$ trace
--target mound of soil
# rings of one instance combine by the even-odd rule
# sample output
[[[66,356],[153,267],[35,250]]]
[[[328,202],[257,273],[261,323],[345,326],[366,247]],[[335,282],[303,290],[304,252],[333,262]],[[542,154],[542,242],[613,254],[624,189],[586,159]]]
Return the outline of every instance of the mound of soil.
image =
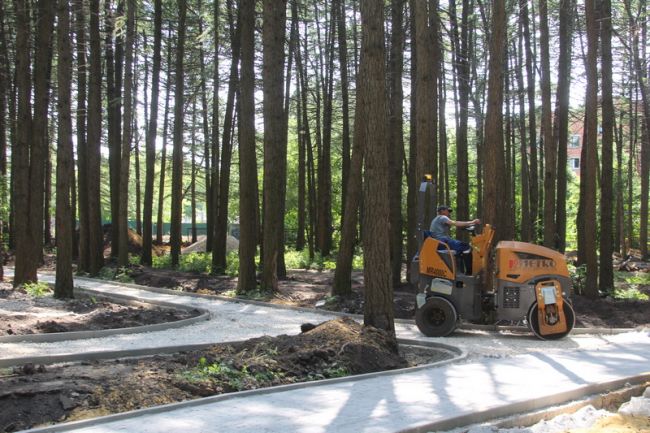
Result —
[[[235,344],[222,344],[211,346],[205,350],[144,358],[42,366],[27,365],[0,373],[0,432],[9,432],[47,424],[88,418],[224,393],[399,368],[414,364],[405,359],[406,353],[383,331],[364,327],[350,319],[343,318],[316,325],[303,324],[304,332],[296,336],[262,337]],[[434,349],[418,348],[418,362],[433,362],[452,357],[450,353]]]
[[[22,289],[11,289],[11,285],[6,283],[0,283],[0,336],[66,332],[75,331],[97,330],[132,327],[176,321],[196,316],[201,313],[197,310],[190,311],[178,309],[156,307],[149,304],[134,303],[128,306],[90,298],[82,298],[66,300],[54,299],[51,294],[40,297],[33,297],[29,295]]]

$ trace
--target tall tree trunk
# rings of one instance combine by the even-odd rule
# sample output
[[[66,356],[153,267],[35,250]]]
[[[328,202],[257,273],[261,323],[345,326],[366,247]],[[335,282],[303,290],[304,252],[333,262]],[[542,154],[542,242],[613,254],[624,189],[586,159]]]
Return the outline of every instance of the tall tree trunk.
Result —
[[[557,161],[557,150],[556,143],[553,139],[552,122],[551,91],[550,62],[550,54],[549,50],[550,40],[548,21],[547,0],[539,0],[540,28],[541,66],[541,75],[540,82],[542,98],[542,132],[545,162],[544,169],[544,246],[551,247],[555,245],[556,238],[555,215],[555,196]]]
[[[322,124],[322,138],[318,163],[317,216],[317,241],[318,249],[323,256],[329,256],[332,245],[332,173],[331,150],[331,137],[333,102],[333,87],[334,43],[335,23],[332,22],[329,36],[326,41],[326,46],[324,50],[319,50],[320,54],[325,50],[325,62],[321,61],[321,68],[325,65],[325,74],[321,73],[322,83],[323,111]],[[319,132],[316,137],[321,137]]]
[[[350,164],[350,156],[351,146],[350,142],[349,101],[349,91],[350,81],[348,75],[348,51],[346,21],[347,17],[346,8],[346,0],[335,0],[339,5],[340,10],[337,16],[337,30],[339,53],[339,63],[341,94],[341,110],[342,120],[341,143],[341,155],[342,197],[347,197],[347,179],[349,174]]]
[[[434,41],[433,36],[433,31],[429,23],[429,14],[426,2],[416,0],[414,14],[416,33],[415,49],[417,65],[415,78],[417,91],[416,96],[416,147],[417,158],[416,162],[415,175],[411,182],[419,183],[425,174],[431,174],[434,180],[437,178],[434,150],[431,145],[434,141],[436,120],[431,101],[433,101],[436,93],[435,89],[436,85],[433,68],[432,54]],[[425,224],[431,221],[433,215],[425,215]]]
[[[377,236],[389,223],[388,178],[384,175],[388,170],[388,141],[387,132],[388,114],[386,94],[383,13],[383,4],[374,0],[361,0],[362,34],[362,52],[360,70],[360,93],[363,102],[361,107],[365,121],[363,137],[367,151],[365,159],[365,171],[364,202],[372,212],[365,212],[362,235],[365,255],[364,266],[365,295],[364,312],[364,324],[384,330],[395,336],[393,302],[393,294],[390,263],[390,244],[388,236]]]
[[[72,122],[71,115],[71,86],[72,64],[72,49],[70,33],[70,11],[69,0],[58,0],[58,11],[57,42],[58,52],[57,73],[58,95],[57,105],[58,117],[58,136],[56,182],[56,232],[57,240],[56,275],[54,296],[58,298],[73,298],[72,251],[73,228],[72,226],[71,193],[73,166]]]
[[[640,202],[640,221],[639,238],[641,254],[644,259],[648,259],[648,206],[650,182],[650,87],[647,83],[648,75],[648,71],[643,67],[645,54],[642,47],[646,47],[645,43],[639,43],[639,29],[633,33],[632,44],[632,51],[631,56],[633,60],[637,83],[641,96],[642,107],[643,113],[642,117],[643,121],[641,147],[639,152],[640,156],[641,197]],[[637,19],[633,18],[630,1],[626,0],[625,5],[626,10],[630,24],[636,27],[641,25]]]
[[[120,168],[119,191],[119,207],[118,218],[119,222],[118,241],[119,249],[118,260],[119,266],[128,266],[128,238],[129,240],[128,232],[129,228],[128,223],[128,205],[130,168],[129,164],[133,134],[133,118],[134,114],[133,99],[133,89],[134,85],[133,74],[135,35],[135,12],[136,4],[135,0],[127,0],[126,36],[125,41],[125,60],[124,93],[123,129]]]
[[[178,0],[179,15],[178,30],[178,37],[175,55],[175,89],[174,112],[173,143],[172,170],[172,192],[170,240],[171,248],[171,263],[173,267],[178,266],[181,246],[181,231],[183,192],[182,186],[183,180],[183,153],[184,103],[185,99],[184,94],[184,64],[186,29],[187,0]]]
[[[88,67],[87,60],[86,31],[86,16],[83,0],[75,0],[73,4],[76,14],[76,21],[75,25],[77,48],[77,116],[76,116],[78,177],[79,183],[78,192],[79,214],[79,257],[77,270],[83,273],[90,271],[90,261],[89,212],[88,204],[89,194],[87,186],[88,174],[88,168],[87,155],[88,151],[87,134],[87,71]]]
[[[555,223],[557,236],[553,247],[564,253],[566,245],[566,224],[567,178],[567,153],[568,131],[569,101],[571,77],[571,61],[572,43],[573,13],[574,5],[573,0],[562,0],[560,4],[560,50],[558,82],[554,129],[554,140],[557,144],[557,191]]]
[[[155,146],[158,124],[158,115],[160,76],[162,57],[162,0],[155,0],[154,5],[154,35],[153,58],[152,85],[151,101],[149,123],[147,128],[145,149],[146,155],[145,184],[143,211],[143,247],[141,261],[143,265],[151,266],[152,262],[152,245],[153,201],[155,174],[155,161],[156,151]]]
[[[241,0],[240,4],[241,14],[241,65],[240,72],[241,76],[240,87],[241,91],[239,123],[240,193],[240,232],[238,292],[243,293],[256,289],[255,260],[257,240],[256,218],[257,212],[256,161],[255,140],[254,73],[254,57],[255,47],[254,34],[255,0]]]
[[[519,17],[522,23],[525,46],[525,63],[527,82],[528,114],[528,142],[527,146],[530,153],[530,162],[529,167],[530,171],[529,184],[530,191],[529,195],[530,205],[530,227],[526,228],[522,231],[522,239],[525,241],[535,241],[537,238],[537,219],[539,204],[538,168],[537,147],[535,96],[535,90],[534,57],[532,49],[532,39],[530,27],[528,0],[520,0]],[[529,234],[529,238],[524,236]]]
[[[196,212],[196,206],[197,202],[196,195],[196,178],[197,174],[196,153],[196,97],[194,97],[192,103],[192,121],[190,129],[192,138],[191,139],[190,157],[191,159],[190,188],[191,225],[190,229],[191,231],[191,243],[197,243]]]
[[[286,141],[284,104],[278,104],[283,100],[284,68],[285,55],[284,50],[286,14],[286,1],[264,0],[263,50],[264,136],[264,179],[263,258],[263,267],[261,285],[262,289],[278,291],[278,279],[277,272],[279,256],[282,252],[280,240],[277,233],[284,233],[284,186],[286,179],[287,141]]]
[[[19,124],[20,130],[18,140],[18,145],[20,154],[15,169],[17,171],[16,188],[18,194],[14,203],[23,203],[16,212],[17,230],[17,242],[14,287],[29,281],[37,281],[37,270],[41,256],[43,241],[43,216],[44,192],[42,187],[30,187],[30,185],[44,185],[45,156],[46,152],[49,97],[49,86],[53,28],[55,4],[44,0],[39,0],[36,36],[36,50],[34,68],[34,116],[32,120],[29,100],[31,89],[29,66],[29,54],[20,53],[21,49],[29,50],[27,40],[16,41],[16,49],[18,53],[16,73],[18,77],[19,98],[27,98],[27,102],[19,100]],[[27,6],[21,1],[17,1],[16,10],[18,32],[28,32],[16,38],[28,38],[29,28],[29,18]]]
[[[581,185],[584,181],[584,189],[580,191],[584,196],[583,217],[591,216],[596,214],[597,144],[597,71],[598,32],[595,0],[585,0],[585,11],[587,26],[587,49],[586,74],[587,80],[583,148],[585,155],[584,170],[581,169]],[[584,234],[584,244],[582,245],[587,269],[586,273],[585,294],[590,297],[596,297],[598,293],[598,265],[595,230],[582,223]]]
[[[106,38],[105,47],[106,53],[107,109],[109,155],[109,166],[111,209],[111,256],[117,259],[119,252],[119,211],[120,203],[119,198],[120,180],[121,148],[122,144],[121,133],[121,121],[122,105],[121,101],[122,75],[124,48],[121,35],[114,38],[115,19],[112,9],[112,0],[106,0],[105,4],[106,18]],[[122,15],[124,8],[124,0],[118,0],[117,15]]]
[[[518,60],[516,70],[517,85],[518,89],[519,117],[520,159],[521,193],[521,218],[520,239],[528,240],[532,238],[531,227],[530,196],[530,170],[528,160],[527,131],[526,124],[526,107],[525,103],[523,70],[524,66],[523,30],[520,22],[519,28],[518,43]],[[562,208],[559,205],[558,209]]]
[[[158,244],[163,244],[164,223],[163,212],[164,208],[165,184],[167,160],[167,156],[166,152],[168,136],[169,122],[170,91],[171,87],[171,56],[172,52],[171,31],[171,27],[168,34],[167,59],[167,73],[164,115],[163,125],[162,146],[160,161],[160,173],[158,195],[158,204],[156,230],[156,239]]]
[[[455,71],[458,83],[458,106],[459,112],[456,130],[456,154],[457,190],[456,215],[459,220],[466,220],[470,219],[469,208],[469,180],[468,137],[469,97],[471,91],[470,76],[470,63],[469,59],[471,54],[469,50],[470,24],[469,16],[471,12],[472,4],[469,0],[463,0],[460,31],[456,16],[456,7],[455,0],[450,0],[449,5],[455,51],[454,58]]]
[[[600,256],[599,279],[599,289],[603,292],[608,292],[614,289],[614,279],[612,257],[614,244],[613,239],[613,207],[614,203],[613,180],[613,163],[614,113],[612,75],[612,50],[611,41],[612,31],[611,0],[600,0],[600,5],[601,65],[602,87],[602,127],[601,150],[602,163],[600,183],[601,194],[600,203],[600,241],[599,250]]]
[[[0,1],[0,176],[0,205],[3,209],[7,209],[9,202],[7,195],[8,190],[7,186],[7,150],[8,146],[7,135],[7,112],[11,110],[7,109],[8,96],[12,94],[11,83],[11,74],[8,55],[7,44],[7,32],[5,29],[5,21],[6,14],[4,8],[4,3]],[[7,232],[10,212],[4,211],[0,220],[0,257],[4,257],[4,247],[5,243],[8,239]],[[3,261],[0,259],[0,281],[2,281],[4,276]],[[11,99],[15,102],[15,97]]]
[[[86,168],[87,178],[85,183],[88,191],[87,196],[88,252],[88,271],[92,276],[97,275],[104,264],[104,239],[102,227],[100,178],[102,123],[102,74],[101,41],[99,17],[100,6],[98,0],[90,0],[90,76],[88,102],[88,133],[86,159]]]
[[[235,120],[235,101],[237,90],[239,86],[239,77],[238,73],[241,53],[241,34],[240,30],[241,16],[239,10],[236,25],[234,22],[232,1],[228,1],[228,17],[231,29],[230,31],[232,58],[229,79],[229,85],[224,117],[221,160],[218,198],[218,202],[216,207],[217,213],[215,224],[214,244],[212,250],[212,273],[223,273],[226,268],[226,250],[228,230],[228,204],[230,180],[230,171],[232,156],[232,143]]]
[[[15,216],[13,225],[16,261],[15,265],[14,288],[28,281],[36,281],[36,266],[32,264],[29,252],[28,237],[29,227],[27,215],[28,206],[16,206],[17,203],[27,203],[29,199],[29,165],[30,141],[32,130],[31,93],[32,89],[31,76],[31,59],[29,46],[30,24],[30,2],[26,0],[16,0],[14,4],[16,19],[16,65],[15,69],[16,79],[17,107],[16,130],[16,143],[12,150],[12,176],[14,184],[12,202]]]
[[[215,0],[213,6],[213,17],[214,27],[213,29],[214,49],[213,85],[214,89],[212,99],[212,132],[210,137],[211,141],[211,152],[210,195],[209,200],[211,204],[209,211],[212,216],[212,237],[208,236],[206,242],[212,243],[210,251],[213,251],[213,265],[215,264],[214,257],[214,249],[218,242],[215,238],[217,235],[217,222],[219,217],[220,195],[221,185],[219,164],[223,156],[220,156],[219,143],[219,95],[220,83],[219,60],[219,49],[221,41],[220,32],[220,0]],[[213,266],[213,273],[216,268]]]
[[[505,196],[507,188],[504,182],[505,164],[503,147],[504,143],[503,126],[503,71],[504,57],[507,45],[505,4],[499,0],[492,0],[492,22],[490,40],[490,52],[487,109],[485,127],[485,139],[483,156],[485,161],[485,172],[483,212],[484,221],[496,227],[495,242],[500,238],[499,227],[506,226],[507,210],[504,206],[500,205],[500,198]],[[491,288],[492,284],[491,271],[485,273],[484,280],[487,287]]]
[[[404,14],[405,0],[392,0],[391,5],[391,25],[392,29],[388,68],[389,82],[389,132],[390,136],[389,155],[389,175],[391,262],[392,281],[393,285],[400,285],[401,277],[403,246],[402,227],[403,223],[402,214],[402,190],[403,162],[405,153],[403,135],[403,90],[402,83],[404,56],[403,54],[405,42],[404,27]]]
[[[407,190],[407,262],[410,262],[417,252],[419,241],[416,236],[419,232],[417,230],[417,194],[420,180],[417,176],[417,135],[415,132],[417,129],[417,111],[418,107],[417,100],[417,79],[411,79],[410,98],[410,120],[409,147],[408,163],[406,168],[408,189]],[[412,36],[412,44],[410,65],[411,69],[411,76],[417,78],[418,74],[417,69],[418,60],[417,39],[417,28],[415,12],[417,0],[409,0],[409,29]],[[407,279],[412,285],[418,283],[410,279],[411,273],[407,271]]]

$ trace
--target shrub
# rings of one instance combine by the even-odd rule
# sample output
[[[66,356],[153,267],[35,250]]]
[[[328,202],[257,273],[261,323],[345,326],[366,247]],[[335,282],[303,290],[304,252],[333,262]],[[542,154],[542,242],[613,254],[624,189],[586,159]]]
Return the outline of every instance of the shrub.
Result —
[[[41,282],[27,282],[22,285],[23,289],[25,290],[27,294],[33,297],[42,297],[47,295],[52,292],[52,288],[47,283]]]

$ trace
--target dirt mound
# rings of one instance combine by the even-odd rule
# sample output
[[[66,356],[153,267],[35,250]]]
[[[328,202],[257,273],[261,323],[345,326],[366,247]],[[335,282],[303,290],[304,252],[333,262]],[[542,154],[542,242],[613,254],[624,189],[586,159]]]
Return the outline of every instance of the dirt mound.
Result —
[[[15,369],[0,377],[0,432],[14,431],[44,424],[82,419],[229,392],[267,387],[404,367],[409,364],[399,355],[397,343],[383,331],[364,327],[349,319],[345,318],[305,327],[311,329],[296,336],[261,337],[240,343],[215,345],[205,350],[145,358],[50,366],[27,366]],[[432,362],[451,357],[449,353],[431,349],[429,356],[424,362]]]
[[[128,249],[131,254],[139,255],[142,253],[143,245],[143,238],[134,229],[128,228]],[[112,228],[111,224],[105,224],[103,229],[104,231],[104,250],[110,250],[110,246],[112,241]],[[154,244],[152,247],[152,253],[157,256],[160,256],[166,253],[166,250],[162,247]]]

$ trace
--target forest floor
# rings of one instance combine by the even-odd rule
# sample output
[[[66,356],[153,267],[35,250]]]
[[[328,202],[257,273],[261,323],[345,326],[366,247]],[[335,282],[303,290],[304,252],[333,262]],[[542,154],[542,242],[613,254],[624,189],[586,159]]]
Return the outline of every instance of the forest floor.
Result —
[[[0,369],[0,432],[10,432],[46,425],[89,418],[225,393],[394,369],[451,359],[453,353],[444,350],[417,346],[400,346],[383,331],[363,327],[347,317],[315,325],[305,324],[298,335],[256,338],[239,343],[217,344],[203,350],[146,357],[44,365],[27,364],[19,367]],[[12,289],[10,283],[0,283],[0,335],[9,335],[127,327],[183,319],[191,313],[155,307],[129,307],[91,299],[55,300],[50,293],[37,297],[31,296],[22,289]]]
[[[278,304],[358,314],[363,314],[364,293],[363,272],[355,270],[352,274],[352,294],[347,297],[331,296],[331,289],[334,276],[333,271],[289,270],[286,278],[279,281],[278,293],[272,294],[256,292],[250,295],[257,300]],[[590,328],[600,327],[609,328],[634,328],[640,326],[650,326],[650,302],[636,299],[615,299],[609,296],[592,299],[579,295],[574,295],[572,301],[576,314],[576,326]],[[136,266],[130,272],[130,276],[136,284],[147,286],[171,288],[188,292],[212,295],[236,296],[237,279],[232,277],[210,275]],[[397,319],[413,319],[415,314],[415,291],[408,283],[394,288],[394,312]],[[632,268],[643,274],[650,272],[650,264],[637,261]],[[637,289],[640,294],[650,295],[650,284],[640,284]],[[633,276],[636,272],[625,272],[620,274]],[[620,288],[625,288],[626,283],[620,282]]]
[[[293,336],[262,337],[235,344],[219,344],[205,350],[142,358],[49,365],[32,365],[0,370],[0,432],[9,432],[41,425],[87,418],[224,393],[398,368],[441,360],[451,356],[448,352],[421,348],[400,348],[381,331],[362,327],[350,319],[343,318],[327,322]],[[55,300],[50,295],[36,297],[3,282],[0,286],[0,335],[23,334],[126,327],[177,320],[188,317],[191,313],[164,308],[141,306],[124,306],[91,299]],[[280,282],[280,290],[273,297],[259,292],[254,299],[272,303],[354,313],[363,313],[363,273],[355,272],[352,278],[353,295],[347,298],[331,297],[330,292],[334,272],[295,270]],[[650,301],[616,300],[609,297],[593,299],[575,295],[573,302],[579,327],[629,328],[650,325]],[[235,278],[138,267],[130,269],[131,277],[136,284],[181,289],[190,292],[234,296]],[[408,285],[395,288],[395,315],[399,318],[412,319],[415,309],[415,293]],[[638,285],[639,292],[650,295],[650,285]],[[638,272],[648,272],[647,263],[638,263]]]

